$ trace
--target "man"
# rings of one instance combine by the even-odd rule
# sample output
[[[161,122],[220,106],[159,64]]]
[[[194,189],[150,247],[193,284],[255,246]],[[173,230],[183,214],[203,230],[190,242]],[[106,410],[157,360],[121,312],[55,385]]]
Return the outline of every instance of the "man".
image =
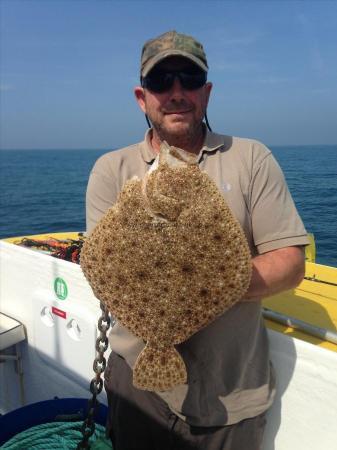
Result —
[[[215,182],[244,230],[251,250],[253,271],[250,287],[242,300],[219,318],[177,347],[185,362],[188,374],[188,382],[169,391],[156,393],[137,390],[132,385],[132,367],[145,344],[117,323],[113,328],[110,335],[111,354],[105,376],[105,384],[109,402],[108,431],[116,450],[183,450],[188,449],[211,450],[259,450],[261,446],[266,412],[272,403],[275,392],[275,382],[268,356],[268,341],[261,314],[260,298],[297,286],[304,276],[304,247],[308,242],[305,230],[291,198],[281,171],[268,149],[258,142],[216,134],[207,130],[203,122],[213,84],[207,81],[207,60],[202,45],[193,38],[173,31],[145,43],[141,59],[141,85],[135,88],[136,100],[152,126],[141,143],[105,155],[97,161],[91,173],[87,193],[87,228],[89,233],[108,208],[112,205],[125,182],[133,176],[143,177],[155,159],[162,141],[198,155],[200,168],[208,173]]]

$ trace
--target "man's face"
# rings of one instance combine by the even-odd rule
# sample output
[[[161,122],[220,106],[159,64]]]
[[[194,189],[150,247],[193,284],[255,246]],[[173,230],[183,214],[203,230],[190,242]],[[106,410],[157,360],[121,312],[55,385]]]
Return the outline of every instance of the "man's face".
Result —
[[[200,133],[201,123],[205,114],[212,85],[208,83],[198,89],[192,90],[187,90],[182,87],[180,81],[176,76],[173,86],[168,90],[161,93],[157,93],[150,90],[139,87],[135,88],[135,93],[138,103],[141,108],[148,116],[155,130],[162,140],[166,140],[172,145],[178,145],[181,139],[193,138],[197,133]],[[172,71],[187,70],[195,66],[187,59],[180,57],[170,57],[155,66],[155,70],[166,71]]]

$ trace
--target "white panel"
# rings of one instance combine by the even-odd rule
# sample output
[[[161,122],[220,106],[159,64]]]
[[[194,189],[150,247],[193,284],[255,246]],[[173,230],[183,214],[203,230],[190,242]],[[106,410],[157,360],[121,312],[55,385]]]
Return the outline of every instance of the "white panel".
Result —
[[[94,375],[92,367],[95,353],[96,325],[100,312],[98,300],[95,298],[78,265],[57,259],[26,248],[0,241],[0,310],[22,322],[27,332],[27,340],[20,343],[23,360],[24,380],[27,404],[55,397],[90,397],[89,384]],[[0,413],[4,413],[20,406],[17,378],[13,364],[0,364]],[[54,287],[56,278],[62,278],[67,286],[67,297],[63,300],[58,300]],[[54,305],[67,314],[67,320],[53,315],[54,327],[50,327],[51,320],[46,313]],[[105,395],[103,391],[100,400],[105,402]]]
[[[263,450],[337,450],[337,433],[336,429],[337,417],[337,353],[318,347],[306,342],[269,330],[271,355],[277,378],[277,394],[274,404],[268,414],[265,440]]]
[[[34,344],[39,356],[49,365],[54,367],[55,371],[61,371],[61,373],[72,378],[77,382],[81,382],[83,376],[84,387],[88,386],[86,380],[93,378],[93,361],[95,357],[95,343],[97,335],[96,330],[96,318],[85,309],[80,310],[78,306],[72,304],[70,301],[61,303],[49,296],[40,292],[38,296],[34,299],[33,310]],[[77,374],[81,374],[81,378],[77,378]]]

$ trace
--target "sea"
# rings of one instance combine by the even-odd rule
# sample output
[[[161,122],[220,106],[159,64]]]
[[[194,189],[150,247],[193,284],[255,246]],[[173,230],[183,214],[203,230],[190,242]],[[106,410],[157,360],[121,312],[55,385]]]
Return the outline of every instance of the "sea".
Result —
[[[96,159],[108,150],[87,149],[79,150],[44,150],[1,150],[0,155],[0,177],[1,181],[0,198],[1,217],[0,228],[0,238],[52,232],[85,230],[85,191],[90,171]],[[316,245],[316,262],[337,267],[337,145],[294,146],[271,146],[270,148],[284,172],[292,196],[308,232],[314,234]]]

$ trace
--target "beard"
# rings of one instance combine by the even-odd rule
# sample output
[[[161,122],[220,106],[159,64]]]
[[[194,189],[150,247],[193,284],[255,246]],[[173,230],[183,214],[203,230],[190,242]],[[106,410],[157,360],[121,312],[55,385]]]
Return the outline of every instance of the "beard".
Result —
[[[161,141],[166,141],[169,145],[188,150],[195,142],[199,140],[201,135],[203,135],[203,129],[202,120],[193,120],[189,121],[171,117],[167,120],[156,120],[156,118],[149,116],[149,120],[151,121],[153,128]]]

